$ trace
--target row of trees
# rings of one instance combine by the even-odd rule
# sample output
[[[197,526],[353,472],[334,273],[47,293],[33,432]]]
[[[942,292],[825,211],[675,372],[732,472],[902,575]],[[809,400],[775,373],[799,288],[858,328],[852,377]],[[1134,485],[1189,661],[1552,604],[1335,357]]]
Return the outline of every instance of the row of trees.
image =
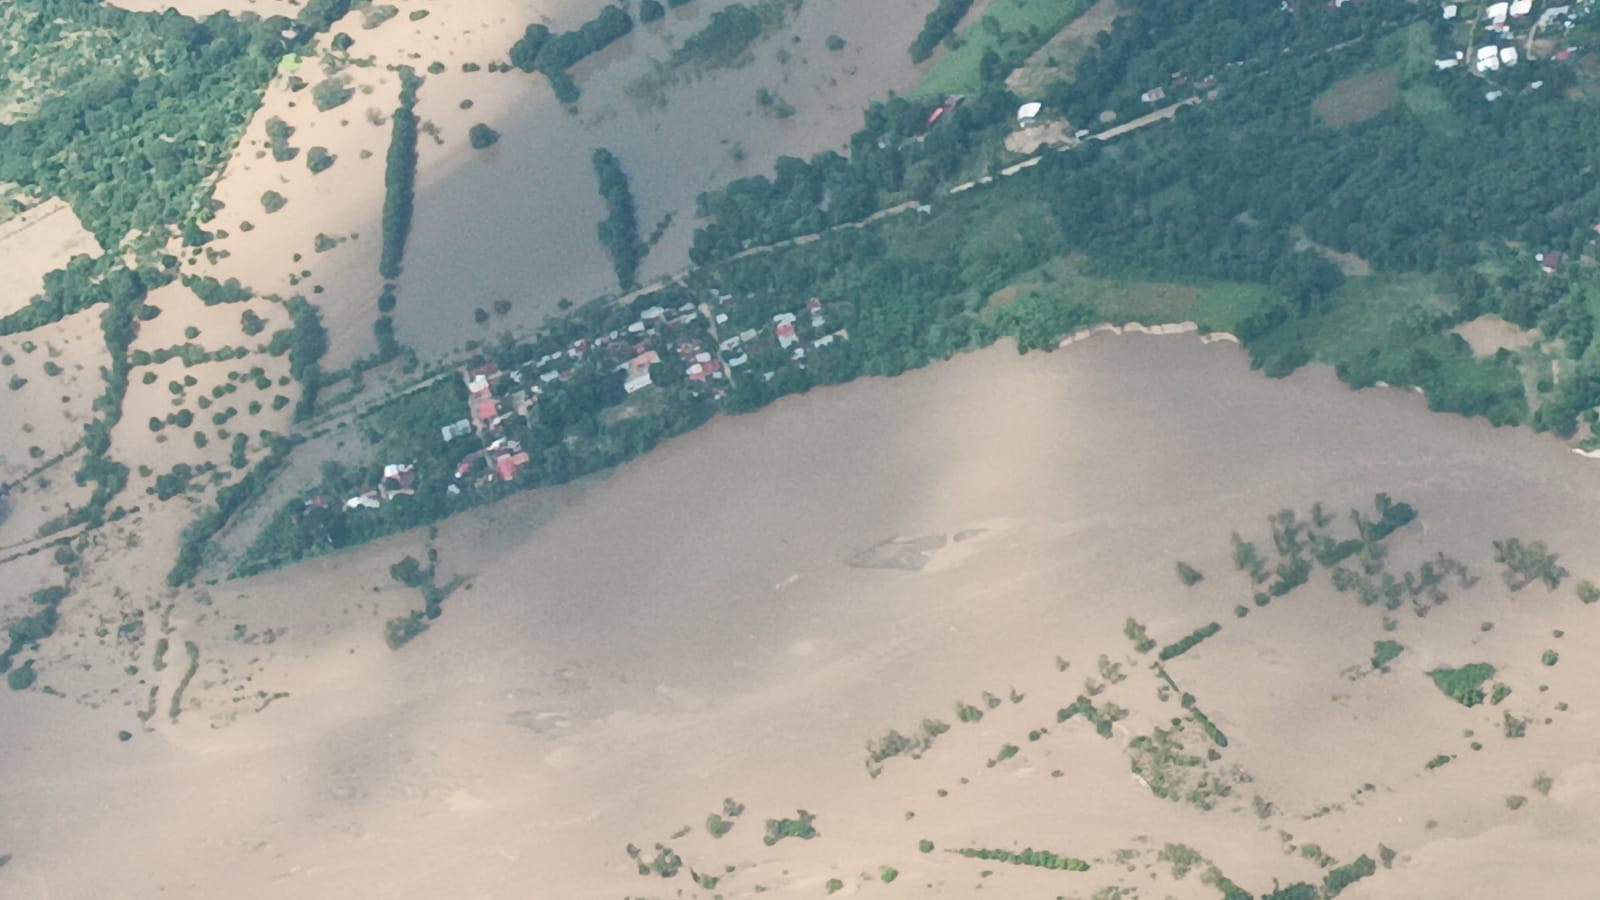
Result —
[[[648,248],[640,238],[635,204],[628,177],[623,170],[619,159],[606,148],[594,150],[592,161],[601,194],[607,205],[608,217],[597,225],[597,236],[611,257],[620,287],[625,291],[637,287],[636,274],[639,263]]]
[[[510,49],[510,62],[524,72],[538,71],[547,76],[560,102],[569,103],[578,100],[579,92],[566,70],[584,58],[595,53],[631,32],[634,26],[633,20],[626,10],[616,5],[608,5],[593,19],[571,32],[555,33],[541,23],[529,25],[520,39]]]
[[[973,0],[939,0],[938,6],[926,16],[923,27],[908,49],[913,63],[920,63],[930,57],[939,44],[952,34],[962,19],[973,4]]]
[[[386,192],[382,215],[383,246],[379,269],[381,275],[388,280],[398,277],[412,218],[417,157],[418,120],[414,111],[418,89],[424,80],[408,66],[401,66],[397,69],[401,83],[400,102],[392,118],[391,138],[386,160],[385,186]]]

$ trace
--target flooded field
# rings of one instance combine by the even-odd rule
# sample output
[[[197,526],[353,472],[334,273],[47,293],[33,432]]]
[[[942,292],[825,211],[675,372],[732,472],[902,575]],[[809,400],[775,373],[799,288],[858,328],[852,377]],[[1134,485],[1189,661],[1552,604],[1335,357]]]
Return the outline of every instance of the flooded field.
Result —
[[[1349,390],[1321,367],[1275,382],[1250,371],[1237,347],[1182,337],[1119,336],[1022,357],[1001,346],[899,377],[816,390],[751,416],[721,419],[596,482],[528,495],[335,558],[181,597],[162,623],[174,649],[193,641],[199,662],[178,716],[165,713],[183,666],[149,667],[88,709],[38,692],[0,692],[5,719],[1,892],[5,897],[421,897],[820,896],[900,891],[923,897],[1086,895],[1116,885],[1173,897],[1216,897],[1211,868],[1256,893],[1299,880],[1320,885],[1333,866],[1385,858],[1347,897],[1575,896],[1595,868],[1600,787],[1590,752],[1599,724],[1586,688],[1600,673],[1600,623],[1572,586],[1600,572],[1591,515],[1600,469],[1546,437],[1428,413],[1413,393]],[[1396,573],[1445,551],[1480,578],[1422,614],[1360,605],[1318,569],[1306,585],[1263,606],[1229,548],[1233,531],[1271,551],[1268,515],[1323,502],[1337,531],[1383,491],[1420,514],[1386,540],[1388,565]],[[1187,713],[1128,635],[1130,617],[1165,645],[1212,621],[1222,630],[1164,665],[1229,740],[1215,760],[1181,772],[1139,756],[1140,741]],[[468,577],[427,632],[397,653],[383,646],[383,622],[419,602],[387,567],[433,548],[442,577]],[[1558,588],[1506,589],[1490,543],[1510,536],[1546,542],[1571,574]],[[1479,661],[1493,664],[1510,697],[1466,708],[1435,689],[1425,671]],[[889,754],[872,774],[863,746],[931,719],[952,729],[913,756]],[[1035,848],[1086,862],[1087,872],[988,862],[945,851]],[[79,665],[124,665],[75,649],[43,654],[40,680],[76,697]],[[814,814],[815,837],[763,841],[764,820],[802,822]],[[1108,720],[1103,732],[1066,713],[1077,696]],[[1381,670],[1367,660],[1380,639],[1405,645]],[[1205,574],[1192,588],[1173,575],[1177,560]],[[1189,785],[1169,800],[1152,793],[1165,777]],[[735,824],[719,837],[707,829],[712,812]],[[133,716],[150,701],[161,709],[144,727]]]
[[[638,98],[633,86],[726,4],[701,0],[635,32],[573,70],[582,94],[575,115],[558,103],[543,75],[443,73],[422,90],[418,114],[459,135],[474,121],[485,121],[502,134],[498,144],[479,154],[454,141],[440,148],[424,137],[416,214],[402,287],[398,324],[402,338],[428,357],[507,326],[536,324],[564,297],[578,303],[617,289],[609,261],[595,237],[595,226],[605,215],[590,160],[594,148],[605,147],[618,156],[631,181],[643,237],[671,214],[671,223],[640,269],[642,281],[686,266],[697,195],[745,175],[769,174],[778,155],[805,157],[827,149],[844,150],[870,102],[913,88],[921,76],[905,51],[934,2],[921,0],[863,4],[834,0],[808,0],[778,29],[752,44],[748,64],[687,78],[661,89],[654,100]],[[501,299],[513,300],[513,312],[485,328],[473,323],[473,311]],[[794,114],[781,118],[757,104],[756,92],[764,87],[792,106]],[[526,23],[510,18],[502,42],[508,48]],[[476,100],[470,113],[456,109],[462,97]],[[827,49],[830,35],[846,41],[841,50]],[[573,27],[569,13],[560,16],[559,27]]]

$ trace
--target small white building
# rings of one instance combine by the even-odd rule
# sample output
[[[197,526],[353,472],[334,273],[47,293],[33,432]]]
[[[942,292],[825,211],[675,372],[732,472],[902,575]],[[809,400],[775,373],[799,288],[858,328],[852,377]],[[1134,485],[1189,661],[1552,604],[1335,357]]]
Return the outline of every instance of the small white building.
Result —
[[[1452,59],[1441,59],[1434,62],[1436,69],[1442,71],[1456,68],[1459,64],[1459,60]]]
[[[1165,96],[1164,88],[1158,87],[1142,93],[1139,99],[1145,103],[1155,103],[1161,101]]]
[[[448,442],[458,437],[464,437],[470,434],[472,430],[470,421],[467,419],[462,419],[450,425],[441,428],[441,432],[443,440]]]
[[[1510,9],[1510,2],[1496,2],[1487,6],[1485,10],[1485,18],[1495,24],[1500,24],[1505,22],[1509,15]]]
[[[1505,66],[1513,66],[1517,64],[1519,58],[1517,48],[1513,46],[1500,48],[1499,55],[1501,64]]]
[[[753,341],[758,337],[758,332],[754,329],[747,329],[747,330],[740,332],[738,336],[742,343],[747,343]]]
[[[1509,7],[1509,15],[1513,18],[1521,18],[1530,14],[1532,9],[1532,0],[1512,0]]]
[[[1481,47],[1477,52],[1476,63],[1477,71],[1482,72],[1498,70],[1500,64],[1498,47],[1492,46]]]
[[[1443,17],[1446,21],[1455,19],[1459,12],[1459,5],[1455,3],[1444,4],[1443,11]]]
[[[727,360],[727,365],[731,368],[742,366],[748,363],[748,355],[741,353],[740,355],[731,358]]]
[[[1019,107],[1017,114],[1017,119],[1019,127],[1027,127],[1032,124],[1042,110],[1042,103],[1038,102],[1028,102]]]

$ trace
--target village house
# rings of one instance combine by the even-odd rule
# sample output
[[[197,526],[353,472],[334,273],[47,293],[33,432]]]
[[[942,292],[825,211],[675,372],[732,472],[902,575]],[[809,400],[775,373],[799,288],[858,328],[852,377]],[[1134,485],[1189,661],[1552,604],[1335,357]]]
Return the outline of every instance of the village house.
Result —
[[[415,466],[411,464],[387,464],[380,482],[379,491],[381,499],[387,501],[399,496],[410,496],[415,494]]]
[[[441,428],[442,438],[446,443],[456,438],[464,437],[472,433],[472,423],[467,419],[462,419],[450,425]]]
[[[659,354],[653,350],[649,350],[634,357],[617,368],[626,373],[624,384],[625,392],[630,395],[652,384],[650,366],[661,362]]]
[[[1536,255],[1536,260],[1540,263],[1541,269],[1545,274],[1553,274],[1559,269],[1563,261],[1563,255],[1559,252],[1552,251]]]

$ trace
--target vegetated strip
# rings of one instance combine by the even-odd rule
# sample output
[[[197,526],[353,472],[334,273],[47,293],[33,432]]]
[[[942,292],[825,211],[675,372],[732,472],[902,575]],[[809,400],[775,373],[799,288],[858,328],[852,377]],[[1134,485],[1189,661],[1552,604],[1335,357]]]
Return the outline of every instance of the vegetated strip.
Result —
[[[539,71],[547,76],[558,99],[565,104],[575,102],[579,97],[579,91],[566,70],[584,58],[595,53],[631,32],[634,26],[633,17],[620,6],[608,5],[593,19],[571,32],[553,34],[547,26],[538,23],[527,26],[524,34],[510,49],[510,63],[525,72]]]
[[[194,641],[185,641],[185,650],[188,660],[188,664],[184,674],[172,695],[169,707],[169,716],[175,722],[181,713],[183,695],[198,669],[199,665],[199,647]]]
[[[951,35],[973,4],[974,0],[939,0],[938,6],[926,15],[923,27],[909,47],[910,58],[915,63],[920,63],[930,57],[937,46]]]
[[[598,148],[593,152],[592,160],[600,191],[607,205],[608,217],[597,225],[597,237],[609,253],[620,288],[626,292],[637,286],[636,275],[639,262],[648,249],[640,238],[635,205],[628,177],[623,170],[619,159],[606,148]]]
[[[386,160],[385,186],[386,192],[382,215],[383,244],[379,270],[384,279],[395,279],[400,273],[405,243],[411,226],[417,158],[417,119],[414,111],[417,90],[423,81],[409,65],[396,68],[401,84],[399,104],[392,118],[391,138]]]
[[[995,849],[963,848],[946,851],[968,858],[1003,862],[1015,865],[1028,866],[1067,871],[1088,871],[1091,865],[1082,859],[1061,856],[1048,851],[1028,849],[1018,852]]]
[[[224,528],[233,514],[265,491],[273,474],[283,465],[294,442],[288,439],[274,437],[270,443],[271,451],[251,471],[237,482],[218,489],[215,508],[190,523],[183,531],[177,561],[167,577],[168,584],[175,587],[192,581],[204,561],[207,548],[211,546],[211,539]]]

